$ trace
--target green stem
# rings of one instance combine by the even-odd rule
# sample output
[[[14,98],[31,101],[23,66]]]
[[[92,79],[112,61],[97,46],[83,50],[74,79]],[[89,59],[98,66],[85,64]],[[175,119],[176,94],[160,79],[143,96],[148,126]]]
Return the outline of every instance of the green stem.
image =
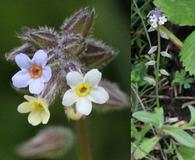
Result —
[[[145,23],[142,15],[137,4],[135,0],[133,0],[133,2],[136,8],[137,14],[139,15],[143,25],[147,39],[150,47],[152,47],[150,38],[148,32],[147,27],[146,29],[146,24]]]
[[[160,58],[161,46],[160,31],[158,26],[157,29],[157,33],[158,47],[157,57],[156,66],[156,99],[157,107],[160,107],[159,96],[159,74],[160,62]]]
[[[77,127],[78,135],[80,150],[80,160],[92,160],[92,158],[90,146],[88,138],[87,130],[85,120],[83,119],[79,119],[81,120],[77,121]]]
[[[178,38],[169,30],[165,27],[164,26],[160,26],[159,29],[160,31],[166,34],[169,38],[177,47],[181,49],[183,46],[183,42]]]

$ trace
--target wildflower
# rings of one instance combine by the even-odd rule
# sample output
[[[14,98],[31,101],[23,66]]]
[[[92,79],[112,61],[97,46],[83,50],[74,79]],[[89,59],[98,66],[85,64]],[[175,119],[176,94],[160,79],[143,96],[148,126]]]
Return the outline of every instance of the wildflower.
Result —
[[[152,28],[157,28],[159,24],[160,25],[163,25],[166,21],[167,23],[167,18],[163,15],[162,11],[158,8],[157,8],[154,10],[150,11],[147,17],[148,17],[148,20]]]
[[[21,70],[15,74],[12,78],[13,85],[17,88],[24,88],[28,86],[29,84],[29,89],[30,93],[35,94],[40,94],[44,87],[44,83],[47,83],[50,79],[52,75],[52,72],[50,66],[47,66],[48,57],[46,53],[42,50],[37,50],[39,51],[36,51],[34,56],[33,56],[32,60],[26,55],[22,53],[16,55],[15,60],[17,64],[20,68]]]
[[[164,69],[160,69],[160,73],[163,75],[167,76],[171,75]]]
[[[152,60],[145,63],[146,66],[151,66],[155,65],[156,61]]]
[[[25,95],[24,97],[27,101],[28,102],[24,102],[18,106],[18,112],[23,113],[30,113],[28,117],[28,122],[34,126],[35,126],[41,123],[46,125],[50,117],[50,113],[48,108],[48,104],[45,100],[41,98],[37,98],[30,96]]]
[[[168,53],[166,51],[162,51],[161,54],[163,57],[172,58],[172,56]]]
[[[148,52],[148,54],[152,54],[153,53],[157,50],[157,46],[152,46]]]
[[[88,115],[91,113],[92,109],[92,102],[96,103],[101,104],[105,103],[109,98],[109,96],[107,92],[103,87],[99,87],[98,85],[100,81],[102,76],[100,72],[96,69],[92,69],[86,73],[84,77],[83,76],[82,74],[76,71],[69,72],[66,77],[67,83],[67,84],[72,88],[65,92],[62,103],[64,106],[68,107],[76,103],[76,111],[84,115]]]
[[[156,82],[153,78],[149,77],[144,77],[144,80],[148,83],[154,86],[156,85]]]

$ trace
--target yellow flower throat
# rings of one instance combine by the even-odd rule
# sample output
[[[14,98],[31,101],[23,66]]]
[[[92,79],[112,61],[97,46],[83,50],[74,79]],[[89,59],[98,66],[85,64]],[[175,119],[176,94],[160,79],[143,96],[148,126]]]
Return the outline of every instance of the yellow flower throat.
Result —
[[[43,106],[40,102],[34,102],[34,106],[36,109],[37,110],[41,112],[43,112],[45,110]]]
[[[89,95],[89,93],[91,89],[91,88],[88,84],[84,83],[83,83],[81,84],[80,84],[75,88],[77,95],[82,96],[86,96],[88,93]]]

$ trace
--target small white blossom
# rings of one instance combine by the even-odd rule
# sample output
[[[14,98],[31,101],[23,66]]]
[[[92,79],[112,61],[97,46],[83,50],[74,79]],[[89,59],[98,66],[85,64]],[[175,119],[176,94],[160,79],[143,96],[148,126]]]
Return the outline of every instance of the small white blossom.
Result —
[[[89,71],[84,76],[80,73],[76,71],[70,72],[68,73],[66,77],[67,83],[70,87],[72,89],[67,90],[64,95],[63,98],[62,104],[66,107],[69,107],[76,103],[76,111],[84,115],[88,115],[91,113],[92,109],[92,102],[99,104],[103,104],[104,103],[109,99],[109,95],[106,90],[102,87],[98,86],[102,76],[101,71],[100,73],[97,69],[93,69]]]
[[[152,46],[148,52],[148,54],[152,54],[153,53],[157,50],[157,46]]]
[[[51,79],[52,73],[50,66],[47,66],[48,57],[46,53],[42,50],[37,50],[39,51],[36,51],[32,59],[30,59],[27,55],[22,53],[18,54],[15,58],[15,60],[17,64],[20,68],[21,70],[15,74],[12,78],[13,85],[17,88],[24,88],[28,86],[29,86],[29,89],[30,93],[35,94],[40,94],[42,91],[44,87],[44,83],[46,83]]]
[[[160,69],[160,73],[163,75],[167,76],[171,75],[164,69]]]
[[[144,80],[150,84],[154,86],[156,85],[156,82],[153,78],[149,77],[144,77]]]
[[[172,56],[168,53],[166,51],[162,51],[161,54],[163,57],[172,58]]]
[[[156,62],[154,60],[150,60],[152,61],[148,61],[148,62],[144,64],[147,66],[151,66],[155,65]]]
[[[158,20],[159,25],[163,25],[166,21],[167,23],[167,18],[165,16],[161,16],[160,18],[159,16],[159,22]]]
[[[46,125],[50,117],[50,113],[48,107],[48,103],[43,99],[25,95],[24,97],[27,101],[28,102],[24,102],[18,106],[18,109],[17,109],[19,113],[30,113],[28,117],[28,121],[31,125],[35,126],[41,123]]]
[[[155,28],[151,27],[148,29],[148,32],[152,32],[156,30]]]
[[[168,40],[169,38],[166,33],[162,32],[160,32],[160,36],[164,39]]]

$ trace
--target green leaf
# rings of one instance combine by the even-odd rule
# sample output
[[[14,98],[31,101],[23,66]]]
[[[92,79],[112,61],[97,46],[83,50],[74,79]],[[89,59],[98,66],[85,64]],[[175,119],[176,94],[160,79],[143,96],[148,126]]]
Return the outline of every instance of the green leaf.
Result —
[[[133,113],[133,115],[132,116],[137,119],[141,121],[146,123],[150,123],[156,126],[159,126],[160,124],[159,119],[157,114],[144,111],[140,111]]]
[[[159,127],[161,127],[164,123],[164,115],[163,108],[161,107],[156,107],[155,109],[155,113],[156,113],[159,120]]]
[[[176,151],[176,153],[178,160],[185,160],[181,154],[180,152]]]
[[[157,6],[161,6],[160,7],[168,19],[169,20],[176,24],[183,26],[187,25],[191,26],[195,26],[195,1],[193,0],[155,0],[154,2]]]
[[[183,85],[185,89],[187,89],[191,87],[191,83],[193,82],[193,78],[191,78],[186,74],[188,73],[184,71],[186,70],[181,69],[183,70],[177,71],[176,70],[175,74],[174,78],[172,82],[174,84],[178,84],[182,86]]]
[[[189,123],[186,125],[187,127],[192,126],[195,124],[195,108],[192,106],[190,105],[188,106],[191,114],[191,118]]]
[[[150,123],[154,125],[155,126],[161,127],[164,123],[164,115],[163,108],[161,107],[157,107],[156,106],[155,111],[154,113],[144,111],[140,111],[133,113],[133,117],[141,121],[146,123]]]
[[[152,138],[148,139],[144,139],[144,141],[139,145],[135,151],[134,155],[135,159],[141,159],[145,157],[149,153],[153,150],[154,150],[155,147],[158,142],[161,138],[159,136],[155,136]]]
[[[178,149],[178,154],[180,155],[180,159],[178,160],[195,160],[195,150],[193,148],[189,148],[184,146],[180,146]]]
[[[180,128],[166,125],[166,126],[163,127],[163,132],[168,135],[173,136],[171,137],[175,138],[176,141],[183,145],[191,148],[195,148],[195,141],[193,137],[186,132]]]
[[[194,61],[195,53],[195,31],[191,33],[184,42],[184,44],[180,52],[180,57],[181,57],[180,59],[183,64],[183,67],[184,65],[186,71],[189,71],[190,75],[195,75],[195,59]]]
[[[135,64],[132,66],[131,77],[131,81],[133,84],[137,84],[139,86],[143,86],[145,83],[144,78],[147,74],[146,69],[146,67],[144,63],[137,63],[139,64]]]

